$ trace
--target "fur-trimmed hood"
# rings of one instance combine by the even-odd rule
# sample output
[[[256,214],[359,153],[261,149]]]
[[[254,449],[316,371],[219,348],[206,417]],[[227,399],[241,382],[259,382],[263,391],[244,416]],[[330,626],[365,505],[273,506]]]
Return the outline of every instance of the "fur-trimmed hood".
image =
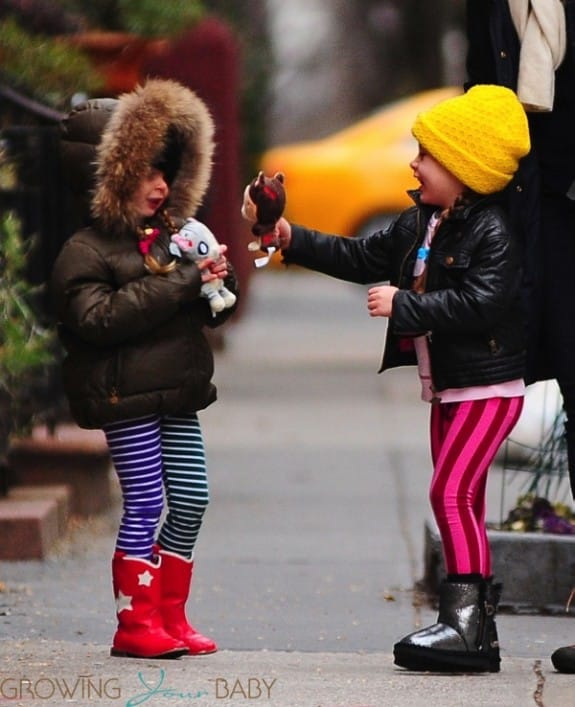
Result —
[[[92,215],[108,230],[133,230],[137,222],[137,216],[130,204],[130,200],[137,186],[152,164],[171,162],[167,166],[170,177],[170,195],[166,210],[174,215],[185,218],[195,214],[208,187],[212,168],[214,124],[206,105],[195,93],[172,80],[150,79],[143,85],[119,97],[117,105],[104,129],[96,153],[96,175],[91,207]]]

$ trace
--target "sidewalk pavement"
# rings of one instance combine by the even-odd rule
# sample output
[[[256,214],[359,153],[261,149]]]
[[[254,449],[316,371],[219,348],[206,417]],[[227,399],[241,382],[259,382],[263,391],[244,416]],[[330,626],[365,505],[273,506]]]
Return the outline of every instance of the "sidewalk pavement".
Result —
[[[294,270],[258,272],[254,277],[248,312],[226,335],[227,348],[217,355],[216,372],[220,400],[201,415],[208,456],[212,500],[198,546],[193,596],[187,608],[199,629],[217,638],[221,650],[214,655],[170,661],[109,658],[109,645],[115,626],[109,565],[119,513],[117,486],[109,513],[76,522],[67,538],[45,562],[0,562],[0,705],[267,705],[271,707],[518,707],[575,707],[575,676],[556,674],[548,657],[557,646],[575,642],[575,624],[569,616],[502,615],[497,619],[502,647],[502,671],[497,674],[443,675],[407,672],[394,667],[391,648],[402,635],[435,621],[435,611],[417,601],[412,588],[422,575],[424,522],[430,518],[427,496],[429,469],[426,438],[427,409],[419,399],[412,370],[377,377],[384,323],[366,317],[364,289]],[[502,476],[494,469],[489,485],[489,512],[498,514]]]

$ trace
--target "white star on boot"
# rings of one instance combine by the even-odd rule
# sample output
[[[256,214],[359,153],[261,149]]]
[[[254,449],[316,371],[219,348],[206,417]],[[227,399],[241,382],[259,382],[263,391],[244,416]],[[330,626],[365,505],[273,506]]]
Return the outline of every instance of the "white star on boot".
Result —
[[[138,582],[139,586],[147,586],[147,587],[151,586],[152,581],[154,577],[153,576],[147,569],[146,571],[141,574],[138,575]]]
[[[133,610],[131,603],[133,597],[128,595],[124,595],[120,590],[116,599],[116,610],[118,614],[124,610],[129,610],[129,611]]]

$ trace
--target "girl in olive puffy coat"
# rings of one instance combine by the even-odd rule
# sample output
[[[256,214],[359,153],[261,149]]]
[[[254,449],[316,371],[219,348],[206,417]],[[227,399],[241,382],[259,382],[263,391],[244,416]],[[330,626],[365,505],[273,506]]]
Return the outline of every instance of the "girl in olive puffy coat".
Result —
[[[63,158],[73,181],[83,195],[90,186],[90,222],[67,241],[56,262],[51,281],[61,340],[67,353],[63,366],[64,383],[73,417],[82,428],[103,428],[123,493],[123,513],[112,565],[118,622],[111,655],[142,657],[165,657],[214,652],[217,645],[188,624],[184,610],[192,579],[193,553],[208,498],[204,448],[197,412],[216,400],[212,352],[202,330],[222,324],[234,310],[234,306],[214,316],[207,300],[199,294],[203,282],[221,277],[232,292],[237,292],[236,279],[223,253],[219,260],[199,263],[175,259],[169,250],[170,238],[185,218],[194,215],[210,182],[214,125],[205,104],[192,92],[173,81],[153,80],[116,100],[94,100],[77,107],[63,122]],[[165,495],[168,512],[160,528]]]

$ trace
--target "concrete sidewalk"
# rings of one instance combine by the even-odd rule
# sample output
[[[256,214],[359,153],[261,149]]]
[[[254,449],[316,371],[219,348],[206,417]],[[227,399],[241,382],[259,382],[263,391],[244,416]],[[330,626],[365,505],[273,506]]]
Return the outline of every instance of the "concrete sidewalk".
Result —
[[[502,673],[486,675],[448,675],[413,673],[394,669],[388,653],[315,653],[264,651],[222,651],[211,656],[168,661],[109,659],[107,646],[47,641],[34,644],[27,642],[11,642],[11,648],[19,653],[18,662],[6,656],[6,642],[0,643],[0,654],[3,666],[0,676],[0,704],[5,705],[138,705],[196,705],[206,707],[225,704],[265,705],[276,707],[524,707],[543,704],[548,707],[569,707],[575,704],[573,677],[551,673],[536,661],[518,658],[507,659]],[[4,662],[7,658],[10,666],[7,671]]]
[[[430,518],[427,490],[430,470],[427,447],[427,407],[420,402],[413,370],[377,376],[384,324],[366,317],[364,289],[292,270],[285,272],[262,271],[254,275],[250,305],[243,319],[227,333],[227,349],[216,357],[219,401],[202,414],[210,473],[211,501],[197,551],[194,590],[188,609],[197,628],[217,638],[221,651],[211,656],[170,661],[111,659],[108,652],[115,624],[109,567],[119,515],[117,488],[108,514],[76,521],[67,538],[45,562],[0,562],[0,705],[268,705],[272,707],[476,707],[575,707],[575,676],[556,674],[548,658],[555,647],[575,642],[575,623],[569,615],[499,615],[498,624],[502,648],[502,673],[454,676],[410,673],[393,667],[392,644],[406,633],[435,621],[435,611],[415,599],[413,588],[423,571],[424,522]],[[489,483],[489,513],[500,513],[502,475],[494,468]],[[535,587],[547,578],[532,576]]]

